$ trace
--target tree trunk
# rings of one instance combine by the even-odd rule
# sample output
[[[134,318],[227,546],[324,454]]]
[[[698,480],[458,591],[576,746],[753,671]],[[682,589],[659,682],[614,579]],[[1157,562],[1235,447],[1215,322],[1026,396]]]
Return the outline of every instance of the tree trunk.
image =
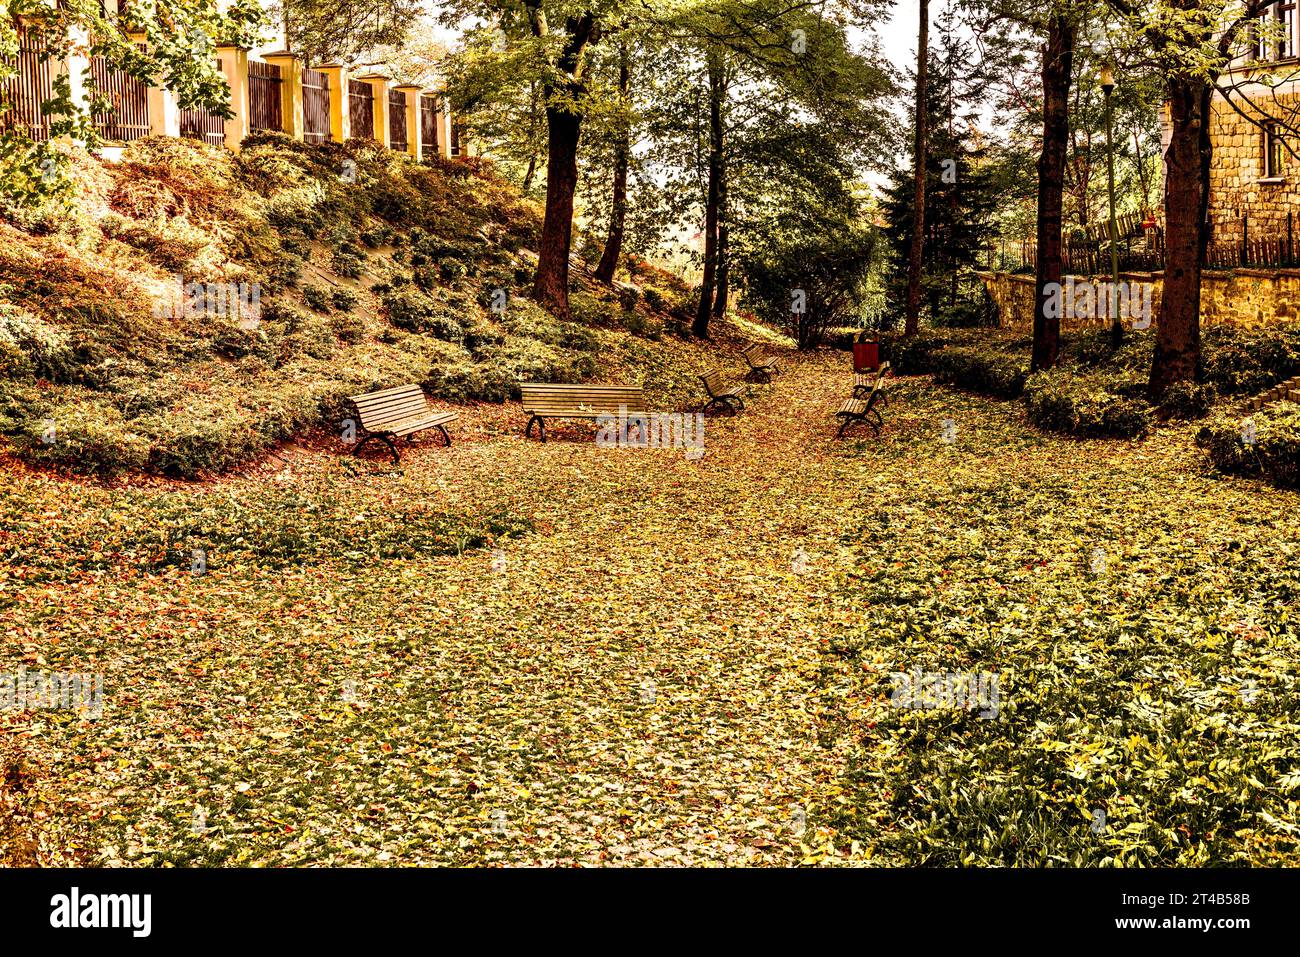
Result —
[[[925,187],[927,164],[926,127],[927,123],[926,96],[928,57],[928,0],[919,0],[918,54],[916,84],[914,162],[913,230],[910,243],[905,325],[905,335],[914,335],[918,332],[921,295],[921,286],[924,246],[925,214]]]
[[[1192,77],[1174,74],[1167,82],[1171,127],[1170,139],[1166,154],[1165,198],[1166,258],[1163,287],[1149,386],[1150,397],[1158,400],[1173,382],[1195,379],[1200,361],[1200,281],[1203,242],[1207,240],[1202,140],[1204,129],[1205,81]]]
[[[627,182],[631,145],[630,123],[624,122],[621,126],[616,147],[610,220],[607,238],[595,275],[598,281],[608,284],[612,282],[618,267],[625,233]],[[630,82],[630,71],[627,48],[620,49],[619,80],[619,93],[626,103]]]
[[[566,27],[567,38],[556,65],[564,78],[558,87],[549,83],[544,90],[547,125],[547,176],[545,214],[538,249],[538,263],[533,282],[532,297],[560,318],[569,319],[568,280],[574,199],[577,182],[577,154],[583,116],[569,107],[585,92],[580,73],[583,50],[596,36],[596,22],[593,14],[587,13],[579,18],[569,18]],[[529,0],[526,4],[533,33],[539,37],[547,36],[548,28],[539,0]],[[557,104],[558,93],[564,95]]]
[[[1062,212],[1065,168],[1069,134],[1068,105],[1075,34],[1075,26],[1059,15],[1051,18],[1042,66],[1042,79],[1044,94],[1042,147],[1037,166],[1038,174],[1036,297],[1031,364],[1032,371],[1053,368],[1059,356],[1060,316],[1064,304],[1061,292],[1062,266]],[[1049,309],[1047,304],[1055,298],[1055,308]]]
[[[569,257],[571,247],[574,198],[577,181],[577,152],[581,123],[580,115],[559,108],[547,107],[548,155],[545,215],[539,243],[538,262],[533,285],[533,297],[558,317],[567,320],[570,316],[568,296]]]
[[[719,208],[721,191],[722,155],[722,109],[723,83],[721,55],[711,51],[708,64],[709,90],[709,133],[708,180],[705,211],[703,271],[697,314],[692,326],[693,335],[708,339],[715,289],[718,249]]]
[[[724,164],[719,177],[719,218],[716,279],[712,318],[720,322],[725,318],[729,294],[729,237],[726,171]]]
[[[522,190],[525,194],[530,190],[536,172],[537,158],[535,153],[529,156],[529,161],[523,181]]]

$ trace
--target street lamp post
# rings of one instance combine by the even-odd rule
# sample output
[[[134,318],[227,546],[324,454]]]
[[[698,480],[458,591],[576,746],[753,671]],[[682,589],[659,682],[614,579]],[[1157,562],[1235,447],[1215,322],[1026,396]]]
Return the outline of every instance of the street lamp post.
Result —
[[[1105,63],[1100,70],[1100,84],[1104,93],[1107,155],[1109,211],[1109,225],[1112,284],[1109,298],[1112,322],[1111,335],[1113,346],[1118,347],[1122,342],[1124,333],[1119,313],[1118,233],[1116,215],[1114,166],[1114,157],[1112,137],[1112,95],[1115,85],[1112,67]]]

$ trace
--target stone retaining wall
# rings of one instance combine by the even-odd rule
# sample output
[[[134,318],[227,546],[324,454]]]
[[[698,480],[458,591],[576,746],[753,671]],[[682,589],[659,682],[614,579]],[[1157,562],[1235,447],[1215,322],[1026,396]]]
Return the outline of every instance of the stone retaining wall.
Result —
[[[1300,315],[1300,269],[1239,269],[1230,271],[1205,271],[1202,275],[1202,321],[1203,325],[1224,324],[1250,326],[1297,320]],[[1033,275],[984,272],[979,275],[998,306],[1003,328],[1028,331],[1032,329],[1034,310],[1034,279]],[[1158,321],[1164,274],[1158,273],[1120,273],[1120,282],[1151,283],[1153,287],[1153,318]],[[1062,331],[1109,325],[1106,319],[1083,319],[1062,315],[1061,322]],[[1109,276],[1075,276],[1075,283],[1109,282]]]

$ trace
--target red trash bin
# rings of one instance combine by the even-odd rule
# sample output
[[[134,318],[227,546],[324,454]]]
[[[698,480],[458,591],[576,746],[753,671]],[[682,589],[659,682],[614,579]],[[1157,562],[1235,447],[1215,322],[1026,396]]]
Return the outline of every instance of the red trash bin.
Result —
[[[865,342],[854,342],[853,347],[853,367],[855,373],[875,371],[879,368],[879,341],[867,341]]]

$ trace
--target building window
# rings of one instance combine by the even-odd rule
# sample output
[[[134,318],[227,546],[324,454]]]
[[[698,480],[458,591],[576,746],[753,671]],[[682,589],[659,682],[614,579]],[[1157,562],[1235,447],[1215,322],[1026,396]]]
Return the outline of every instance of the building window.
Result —
[[[1269,179],[1281,178],[1285,174],[1288,155],[1278,124],[1271,121],[1264,126],[1264,178]]]
[[[1257,37],[1255,53],[1258,60],[1265,62],[1272,62],[1295,58],[1297,46],[1297,0],[1284,0],[1274,4],[1260,17],[1260,28],[1255,32]]]

